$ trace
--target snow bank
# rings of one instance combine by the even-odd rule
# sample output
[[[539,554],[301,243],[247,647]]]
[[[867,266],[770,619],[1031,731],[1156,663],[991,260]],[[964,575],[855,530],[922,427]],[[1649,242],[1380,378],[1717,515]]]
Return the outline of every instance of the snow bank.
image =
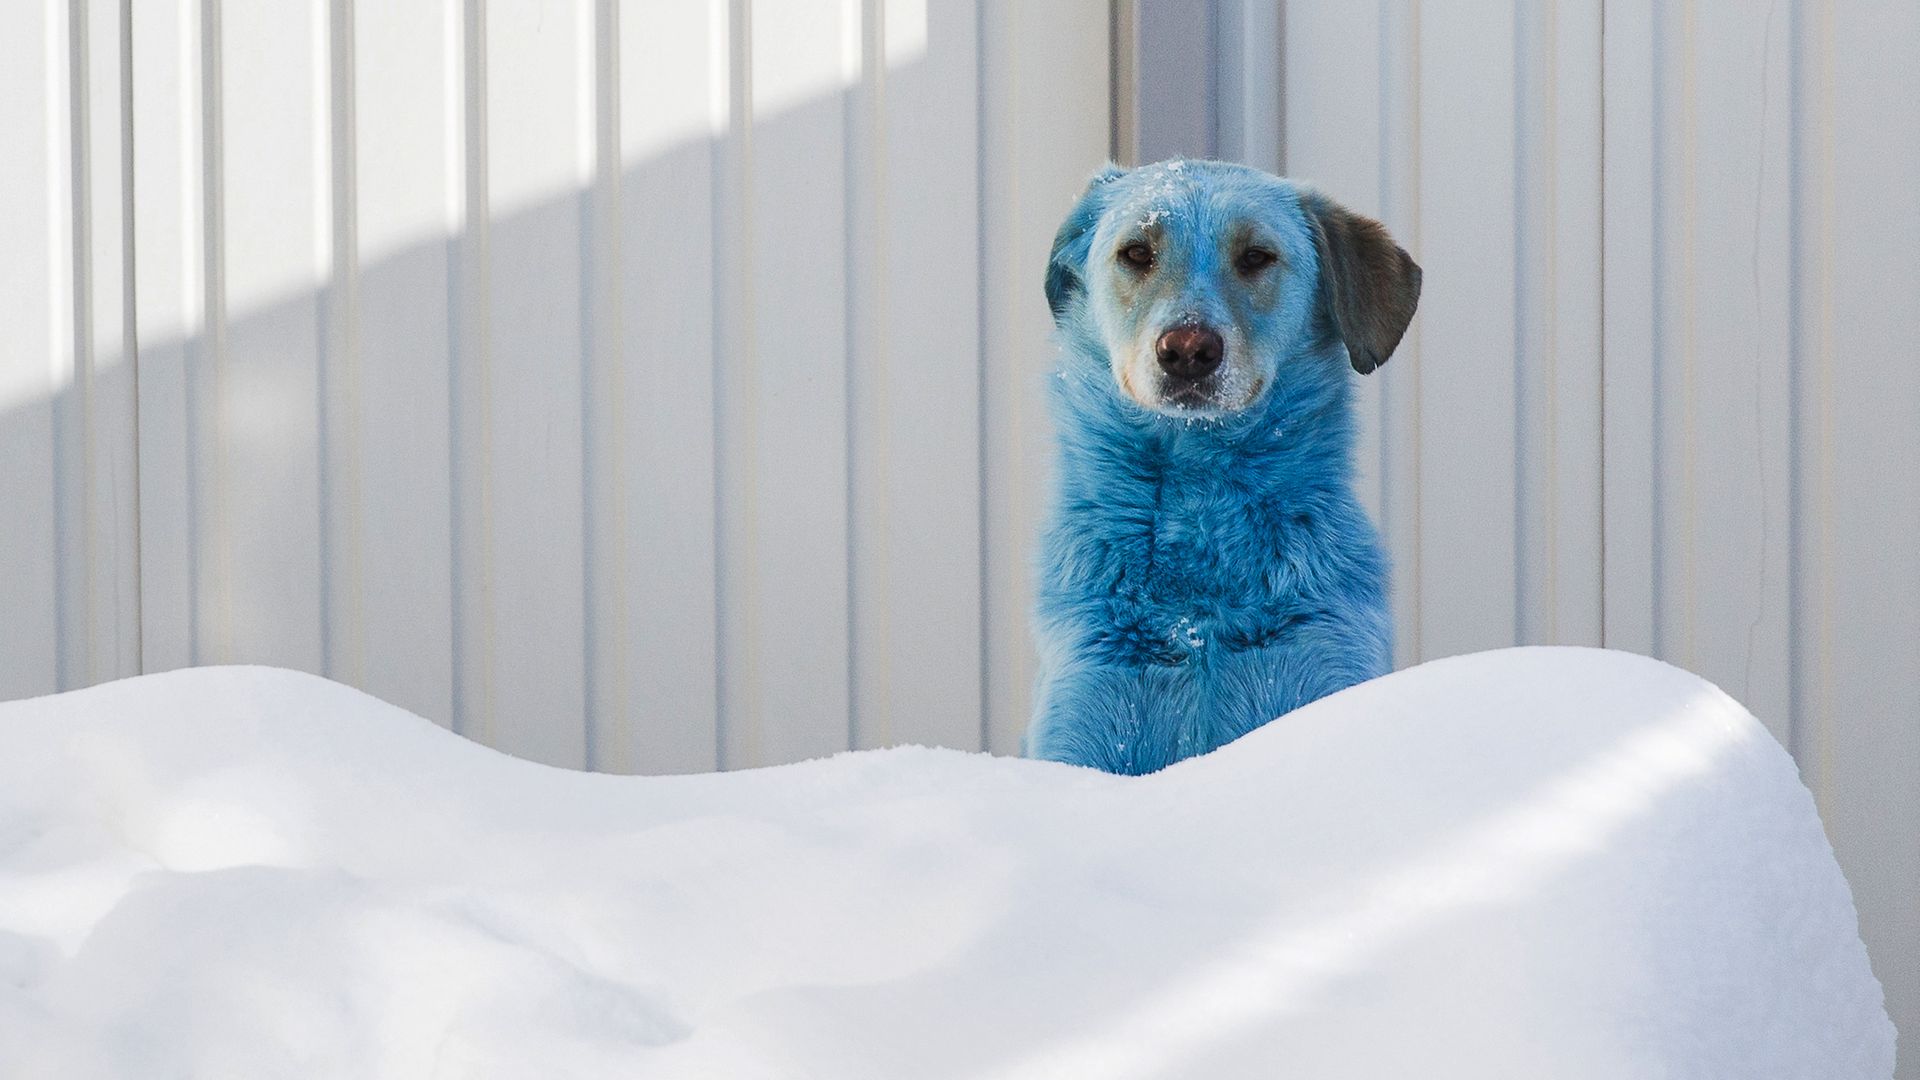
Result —
[[[1141,780],[947,751],[902,748],[724,776],[629,778],[569,773],[499,756],[380,701],[310,676],[260,668],[188,670],[0,707],[0,1076],[17,1077],[961,1078],[1330,1077],[1792,1077],[1887,1080],[1894,1036],[1860,942],[1848,892],[1790,760],[1742,708],[1702,680],[1649,660],[1588,650],[1530,648],[1430,663],[1323,700],[1217,753]]]

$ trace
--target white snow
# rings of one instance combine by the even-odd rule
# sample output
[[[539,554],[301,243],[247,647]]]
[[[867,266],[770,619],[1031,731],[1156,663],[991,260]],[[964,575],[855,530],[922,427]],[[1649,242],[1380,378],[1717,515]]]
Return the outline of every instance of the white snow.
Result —
[[[673,779],[574,774],[503,757],[358,692],[309,676],[258,668],[184,670],[0,707],[0,1076],[37,1078],[616,1077],[861,1080],[1204,1077],[1872,1078],[1892,1075],[1893,1037],[1839,871],[1789,757],[1741,707],[1698,678],[1645,659],[1587,650],[1528,648],[1430,663],[1318,702],[1216,753],[1144,779],[1118,778],[1051,764],[921,749],[858,753],[783,768]]]

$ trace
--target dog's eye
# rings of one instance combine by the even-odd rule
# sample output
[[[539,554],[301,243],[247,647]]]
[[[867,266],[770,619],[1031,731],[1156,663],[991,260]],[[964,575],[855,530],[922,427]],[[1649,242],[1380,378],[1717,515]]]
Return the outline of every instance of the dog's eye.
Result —
[[[1278,258],[1276,253],[1262,248],[1248,248],[1240,254],[1236,260],[1236,269],[1243,275],[1255,274],[1274,264]]]
[[[1137,270],[1148,270],[1154,265],[1154,255],[1152,249],[1143,243],[1134,243],[1124,247],[1119,251],[1118,256],[1121,262]]]

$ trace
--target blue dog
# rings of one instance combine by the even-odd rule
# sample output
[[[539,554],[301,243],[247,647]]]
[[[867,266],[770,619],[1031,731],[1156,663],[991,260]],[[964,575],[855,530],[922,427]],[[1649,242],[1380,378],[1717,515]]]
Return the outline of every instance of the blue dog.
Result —
[[[1056,236],[1044,283],[1063,354],[1053,401],[1062,438],[1057,510],[1043,537],[1036,621],[1042,667],[1026,754],[1120,773],[1143,774],[1213,749],[1311,700],[1389,671],[1391,650],[1385,558],[1370,522],[1350,491],[1352,427],[1348,367],[1368,374],[1388,359],[1414,315],[1422,273],[1379,224],[1283,179],[1230,163],[1176,160],[1127,171],[1110,166],[1096,175]]]

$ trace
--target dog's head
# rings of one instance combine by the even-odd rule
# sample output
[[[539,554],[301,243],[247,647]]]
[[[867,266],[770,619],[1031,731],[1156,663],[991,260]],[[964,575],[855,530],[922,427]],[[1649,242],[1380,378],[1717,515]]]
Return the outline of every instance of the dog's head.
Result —
[[[1105,351],[1116,391],[1153,412],[1185,418],[1219,417],[1246,410],[1261,400],[1289,364],[1324,363],[1329,334],[1338,338],[1353,369],[1368,374],[1388,359],[1414,316],[1422,272],[1380,225],[1316,193],[1252,168],[1219,162],[1175,160],[1129,170],[1109,166],[1095,176],[1056,236],[1046,276],[1046,296],[1062,332]]]

